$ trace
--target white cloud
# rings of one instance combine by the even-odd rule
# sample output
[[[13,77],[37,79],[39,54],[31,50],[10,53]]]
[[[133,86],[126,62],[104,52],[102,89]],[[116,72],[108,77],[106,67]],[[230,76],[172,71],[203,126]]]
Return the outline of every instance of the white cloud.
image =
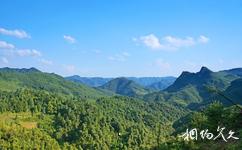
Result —
[[[182,47],[187,47],[192,46],[196,44],[196,42],[192,37],[188,37],[184,38],[185,39],[169,36],[167,36],[163,38],[163,42],[164,41],[166,42],[166,46],[164,47],[170,47],[172,50],[173,48],[176,49]]]
[[[48,60],[41,58],[43,59],[41,59],[38,61],[45,65],[52,65],[54,63],[50,60]]]
[[[0,28],[0,34],[12,36],[19,38],[22,38],[20,39],[25,38],[31,38],[31,37],[28,33],[23,30],[16,29],[14,30],[10,30],[2,28]]]
[[[17,55],[22,57],[27,56],[38,57],[42,56],[41,52],[37,50],[33,49],[23,49],[21,50],[17,50],[16,53]]]
[[[16,47],[12,44],[8,43],[4,41],[0,41],[0,49],[14,49]]]
[[[201,35],[198,40],[200,43],[207,43],[209,40],[209,38],[205,36]]]
[[[6,57],[2,57],[1,60],[2,63],[7,64],[9,63],[8,59]]]
[[[63,38],[68,42],[72,44],[76,43],[76,39],[73,37],[68,35],[64,35]]]
[[[140,39],[146,46],[151,48],[154,49],[158,49],[162,48],[162,46],[159,39],[153,34],[149,34],[151,35],[148,35],[140,37]]]
[[[190,47],[199,44],[206,44],[209,40],[209,38],[205,36],[202,35],[197,38],[198,39],[191,37],[180,38],[172,36],[166,36],[160,39],[156,36],[153,34],[148,34],[150,35],[142,36],[139,38],[133,38],[133,41],[137,43],[138,42],[143,43],[145,46],[154,50],[166,50],[168,51],[177,50],[184,47]]]
[[[108,59],[112,61],[126,61],[127,57],[128,57],[131,55],[127,52],[121,52],[123,53],[112,55],[114,56],[109,56]]]

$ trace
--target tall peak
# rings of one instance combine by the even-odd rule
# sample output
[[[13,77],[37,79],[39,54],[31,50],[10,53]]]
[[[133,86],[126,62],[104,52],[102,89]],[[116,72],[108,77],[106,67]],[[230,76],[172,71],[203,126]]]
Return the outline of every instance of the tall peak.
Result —
[[[200,69],[199,73],[211,73],[212,71],[206,67],[204,66]]]

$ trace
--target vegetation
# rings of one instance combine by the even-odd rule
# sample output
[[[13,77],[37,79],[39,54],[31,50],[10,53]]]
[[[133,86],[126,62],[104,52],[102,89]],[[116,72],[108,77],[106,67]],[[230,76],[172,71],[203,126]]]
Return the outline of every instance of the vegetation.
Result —
[[[173,92],[168,90],[154,93],[144,96],[144,99],[139,98],[144,88],[129,80],[125,79],[121,79],[108,86],[116,92],[120,90],[130,96],[125,96],[113,95],[107,91],[93,88],[69,81],[57,75],[45,73],[39,71],[33,68],[29,69],[15,69],[5,68],[0,70],[0,149],[89,149],[175,149],[205,149],[208,145],[213,149],[239,149],[242,145],[241,136],[242,138],[242,116],[240,108],[234,106],[226,107],[221,103],[217,102],[202,108],[191,111],[186,105],[190,103],[189,99],[196,99],[197,104],[204,101],[198,86],[194,86],[199,84],[186,85],[186,90],[181,90],[180,88]],[[198,128],[199,130],[206,129],[215,134],[218,126],[226,127],[226,134],[230,130],[234,131],[239,140],[229,140],[225,142],[220,139],[211,141],[200,139],[187,141],[180,137],[187,129]],[[226,77],[235,79],[222,94],[230,96],[236,94],[236,102],[240,103],[242,98],[240,93],[241,85],[241,80],[238,76],[222,72],[224,75],[220,78],[216,78],[217,81],[222,80]],[[209,72],[214,75],[215,74],[203,68],[198,75],[205,76]],[[213,82],[213,86],[221,83]],[[186,79],[191,83],[195,81]],[[131,95],[127,93],[134,93],[137,95]],[[227,82],[221,81],[222,84]],[[116,86],[118,82],[120,86]]]
[[[167,77],[127,77],[128,80],[131,80],[135,82],[135,83],[140,85],[149,89],[158,90],[162,90],[166,88],[172,84],[176,79],[175,77],[169,76]],[[114,78],[93,77],[81,77],[77,75],[72,76],[66,77],[67,80],[73,81],[79,83],[80,83],[93,87],[97,87],[101,86],[114,79]]]
[[[135,97],[140,97],[151,92],[150,90],[146,89],[140,85],[131,80],[130,80],[126,78],[122,77],[120,78],[116,78],[112,80],[100,87],[102,89],[108,90],[113,92],[117,94],[128,96]]]
[[[5,68],[1,68],[0,71],[0,90],[7,91],[17,90],[17,89],[25,87],[26,88],[31,88],[49,91],[50,92],[61,93],[65,95],[72,95],[84,97],[93,97],[104,96],[104,93],[101,92],[87,86],[69,81],[66,80],[62,77],[58,75],[51,73],[44,73],[34,68],[26,69],[17,69]]]
[[[1,92],[0,95],[1,102],[0,107],[0,111],[3,112],[1,119],[2,124],[1,139],[3,139],[1,147],[11,148],[12,145],[4,144],[7,143],[11,143],[12,138],[4,138],[8,132],[13,132],[13,137],[20,141],[23,137],[27,141],[35,136],[41,134],[35,143],[45,142],[48,150],[53,142],[56,148],[73,147],[88,149],[97,149],[104,148],[108,149],[113,148],[119,149],[132,148],[150,148],[157,144],[157,140],[161,141],[164,140],[165,135],[169,135],[171,133],[172,129],[170,125],[176,119],[184,115],[187,111],[178,106],[173,106],[162,103],[148,103],[138,100],[132,98],[115,96],[115,97],[84,100],[77,99],[69,97],[68,98],[55,94],[40,90],[21,89],[14,92]],[[23,147],[21,143],[16,142],[14,146]],[[162,129],[163,133],[157,132],[161,126],[167,130]],[[17,127],[16,130],[10,130],[13,126]],[[33,148],[36,145],[28,145]],[[47,138],[40,139],[42,136]],[[27,115],[22,112],[28,112]]]
[[[208,149],[220,150],[223,149],[234,150],[241,149],[242,145],[242,138],[241,140],[242,132],[242,107],[240,108],[234,106],[228,107],[224,107],[220,102],[215,102],[207,107],[207,108],[199,112],[194,112],[182,118],[175,122],[173,126],[177,130],[173,133],[178,136],[176,138],[170,139],[166,142],[162,143],[159,148],[164,149],[197,149],[201,150]],[[197,140],[184,141],[184,139],[180,137],[186,129],[192,129],[196,128],[199,131],[203,130],[208,129],[209,133],[212,133],[215,137],[220,133],[217,131],[218,127],[225,127],[224,131],[222,132],[226,141],[220,136],[215,140],[202,139],[200,135]],[[230,131],[234,131],[234,137],[237,137],[241,139],[232,139],[234,138],[227,139]],[[208,147],[209,144],[209,149]]]
[[[148,94],[144,96],[145,101],[146,100],[161,101],[166,101],[173,102],[181,104],[190,108],[195,108],[197,109],[200,104],[208,104],[212,102],[210,101],[216,98],[224,102],[221,98],[222,97],[217,97],[217,95],[215,95],[208,90],[207,87],[216,87],[217,90],[224,91],[230,86],[231,82],[235,80],[241,78],[237,74],[242,71],[242,69],[236,69],[236,71],[232,70],[234,71],[229,70],[227,71],[213,72],[207,68],[206,67],[202,67],[200,71],[196,73],[184,72],[181,74],[173,84],[163,91]],[[239,88],[237,83],[236,89]],[[240,100],[236,101],[239,102],[242,104]]]

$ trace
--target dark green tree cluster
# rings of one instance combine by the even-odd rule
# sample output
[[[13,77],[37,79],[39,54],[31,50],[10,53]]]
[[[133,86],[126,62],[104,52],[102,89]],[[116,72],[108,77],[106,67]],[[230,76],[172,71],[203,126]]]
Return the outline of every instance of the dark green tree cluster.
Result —
[[[15,130],[5,130],[10,126],[5,124],[8,127],[3,127],[0,136],[2,140],[0,147],[11,147],[11,139],[16,139],[14,146],[22,148],[24,143],[17,142],[23,140],[27,142],[32,139],[38,140],[33,144],[29,144],[29,147],[34,148],[41,145],[41,139],[45,144],[45,149],[51,148],[48,146],[55,146],[56,149],[60,148],[62,149],[66,148],[89,149],[149,149],[164,141],[165,139],[172,131],[171,123],[185,114],[188,111],[178,105],[176,106],[161,102],[145,102],[134,98],[118,96],[93,99],[82,99],[79,97],[72,97],[64,96],[61,94],[50,93],[42,90],[21,89],[14,92],[0,92],[0,112],[12,112],[16,113],[27,112],[31,112],[32,116],[38,116],[38,123],[37,128],[29,129],[25,129],[19,125]],[[47,123],[45,121],[48,117],[53,119]],[[6,138],[7,135],[11,136],[11,138]],[[7,134],[11,132],[12,134]]]
[[[198,112],[194,112],[180,119],[173,124],[176,129],[175,133],[177,136],[176,138],[170,138],[159,146],[160,149],[200,149],[205,149],[209,145],[210,149],[220,150],[221,149],[229,149],[234,150],[241,149],[242,145],[242,107],[238,106],[224,107],[220,102],[214,102],[202,111]],[[225,142],[221,136],[215,140],[202,139],[200,135],[198,136],[198,140],[194,140],[186,141],[178,136],[182,135],[187,129],[192,129],[196,128],[199,131],[207,129],[209,133],[211,133],[215,136],[219,135],[218,129],[218,125],[220,128],[225,127],[225,128],[222,132],[226,140]],[[229,138],[231,139],[226,139],[229,135],[230,131],[234,132],[233,136],[240,139]]]

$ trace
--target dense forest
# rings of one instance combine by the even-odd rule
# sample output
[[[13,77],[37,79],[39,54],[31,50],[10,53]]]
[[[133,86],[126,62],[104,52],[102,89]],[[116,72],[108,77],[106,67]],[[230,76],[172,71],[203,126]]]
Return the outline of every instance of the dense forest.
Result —
[[[20,69],[2,68],[0,74],[0,149],[92,149],[160,149],[164,150],[177,149],[232,149],[236,150],[242,148],[242,110],[240,105],[235,105],[226,103],[226,98],[222,98],[218,96],[212,96],[218,99],[205,104],[207,101],[198,101],[196,109],[190,107],[195,101],[187,102],[193,97],[186,97],[186,94],[193,95],[192,91],[181,95],[181,91],[177,90],[173,92],[176,88],[185,91],[188,87],[188,82],[192,81],[193,90],[196,90],[195,95],[200,92],[201,87],[197,86],[201,83],[206,83],[208,78],[205,80],[197,79],[197,75],[200,77],[202,72],[203,76],[209,75],[209,83],[216,85],[221,85],[218,90],[225,90],[221,93],[232,98],[236,103],[241,104],[241,99],[239,89],[241,89],[241,80],[240,76],[222,72],[219,73],[220,77],[216,73],[212,73],[204,68],[197,74],[192,74],[193,80],[188,80],[184,74],[179,78],[167,89],[163,91],[150,93],[143,96],[126,96],[108,89],[92,88],[80,83],[69,81],[62,77],[54,74],[44,73],[35,69]],[[199,130],[208,129],[210,133],[216,134],[218,126],[227,128],[224,131],[226,138],[232,129],[234,136],[240,139],[229,138],[226,142],[220,137],[215,140],[208,140],[200,138],[196,140],[184,140],[182,136],[189,129],[197,128]],[[126,81],[121,84],[125,89],[128,85],[130,90],[140,88],[137,84],[121,78]],[[110,81],[114,87],[121,87],[116,82]],[[223,84],[220,83],[226,83],[226,87],[222,88]],[[170,95],[177,95],[171,99]],[[186,80],[181,81],[182,78],[186,78]],[[204,99],[202,96],[198,99]],[[149,92],[153,90],[148,89]]]

